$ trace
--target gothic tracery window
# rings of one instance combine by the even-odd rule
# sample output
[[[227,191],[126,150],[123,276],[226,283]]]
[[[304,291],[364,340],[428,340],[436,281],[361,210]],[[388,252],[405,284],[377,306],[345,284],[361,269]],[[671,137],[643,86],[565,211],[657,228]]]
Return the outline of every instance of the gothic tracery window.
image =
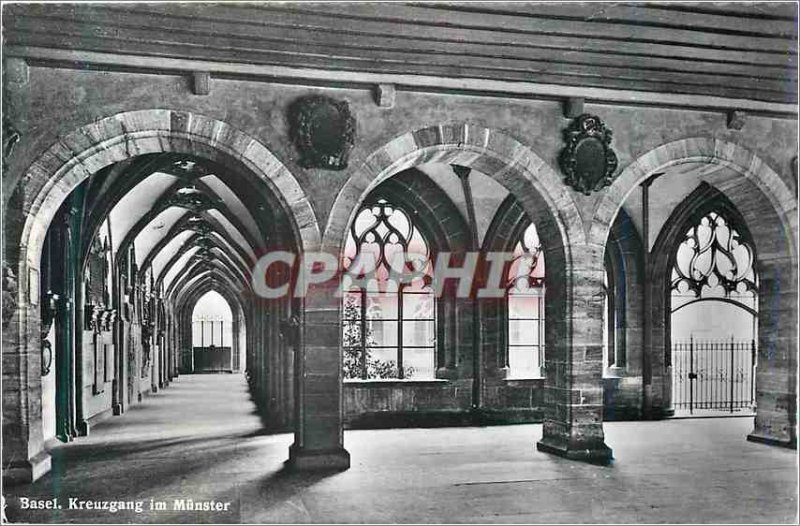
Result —
[[[671,289],[673,297],[673,310],[693,301],[712,299],[727,299],[751,308],[755,307],[754,301],[757,288],[756,277],[753,265],[755,258],[753,248],[720,212],[710,212],[688,229],[677,251],[671,278]]]
[[[435,377],[435,340],[436,326],[435,303],[432,286],[431,250],[426,240],[407,214],[382,198],[361,208],[351,226],[344,253],[344,267],[353,278],[354,261],[365,255],[374,262],[374,274],[364,287],[354,287],[345,292],[343,300],[343,320],[344,376],[349,379],[404,378],[424,379]],[[403,272],[402,264],[410,258],[425,263],[413,266],[421,275],[409,283],[394,285],[397,281],[390,278]]]
[[[508,328],[507,335],[509,376],[514,377],[539,377],[544,363],[544,324],[545,314],[544,310],[545,288],[544,284],[545,270],[544,256],[535,226],[531,223],[526,229],[514,248],[513,259],[508,272],[506,285],[508,292]]]
[[[757,301],[758,279],[752,240],[732,222],[723,209],[705,213],[685,231],[676,250],[670,278],[670,298],[671,302],[670,329],[673,405],[680,410],[745,408],[750,407],[754,399],[754,368],[756,364],[756,340],[758,320]]]

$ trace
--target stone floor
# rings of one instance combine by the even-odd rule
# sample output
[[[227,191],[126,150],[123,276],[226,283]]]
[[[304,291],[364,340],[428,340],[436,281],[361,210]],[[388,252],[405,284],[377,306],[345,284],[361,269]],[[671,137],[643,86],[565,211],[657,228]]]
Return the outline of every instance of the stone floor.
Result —
[[[607,443],[614,449],[615,463],[605,468],[566,460],[535,451],[534,443],[541,436],[541,425],[456,428],[347,431],[344,444],[353,457],[351,470],[331,475],[301,475],[281,471],[292,439],[291,435],[263,435],[242,377],[235,375],[185,376],[120,417],[98,424],[90,436],[53,450],[53,471],[34,485],[5,488],[5,512],[9,521],[65,523],[271,523],[275,522],[378,523],[500,522],[507,523],[784,523],[797,521],[797,452],[745,441],[752,422],[750,418],[732,418],[606,423]],[[143,511],[70,510],[69,497],[97,501],[142,501]],[[207,512],[172,510],[175,499],[230,502],[229,511]],[[48,499],[57,498],[62,510],[20,510],[21,497]],[[149,510],[151,500],[165,502],[167,511]]]

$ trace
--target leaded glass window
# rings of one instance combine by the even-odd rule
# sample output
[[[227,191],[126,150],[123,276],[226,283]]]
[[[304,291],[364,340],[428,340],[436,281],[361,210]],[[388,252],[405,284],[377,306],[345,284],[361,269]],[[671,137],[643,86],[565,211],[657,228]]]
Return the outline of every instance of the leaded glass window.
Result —
[[[754,400],[754,386],[757,351],[756,338],[758,331],[758,306],[757,301],[758,279],[752,240],[732,222],[723,210],[707,212],[686,230],[676,250],[670,285],[671,298],[669,364],[672,368],[672,402],[677,409],[733,409],[750,407]]]
[[[718,299],[732,301],[754,310],[757,285],[754,264],[755,255],[752,247],[720,212],[709,212],[687,230],[681,243],[678,248],[671,277],[671,288],[673,300],[673,311],[696,300]]]
[[[407,213],[381,199],[361,208],[351,226],[344,254],[344,268],[351,275],[354,262],[365,253],[375,262],[374,279],[369,280],[366,287],[351,288],[345,292],[343,300],[343,318],[344,376],[349,379],[412,378],[416,379],[435,378],[436,311],[432,285],[431,251],[428,243]],[[422,271],[419,277],[410,283],[393,286],[390,277],[403,273],[402,262],[412,258],[425,264],[415,265],[415,269]]]
[[[525,230],[514,248],[513,259],[507,276],[508,304],[508,324],[507,337],[509,377],[540,377],[544,359],[544,328],[545,312],[544,308],[545,290],[544,284],[545,270],[544,256],[535,226],[531,223]]]

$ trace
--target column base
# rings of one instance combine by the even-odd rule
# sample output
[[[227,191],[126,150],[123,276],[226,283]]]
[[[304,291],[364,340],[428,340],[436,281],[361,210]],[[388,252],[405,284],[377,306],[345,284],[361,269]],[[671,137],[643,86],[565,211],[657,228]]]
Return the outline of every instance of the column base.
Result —
[[[90,426],[89,421],[85,420],[81,420],[77,422],[76,427],[77,436],[81,437],[85,437],[89,435],[90,430]]]
[[[3,479],[4,483],[10,485],[25,484],[34,482],[43,476],[51,470],[51,457],[47,452],[42,451],[27,461],[11,462],[3,471]]]
[[[543,452],[553,454],[564,458],[602,465],[609,465],[613,459],[612,449],[601,442],[601,443],[591,448],[574,448],[565,443],[546,439],[541,439],[536,445],[537,450]]]
[[[786,439],[779,439],[775,437],[756,433],[757,432],[752,432],[747,436],[747,440],[751,442],[792,449],[797,449],[797,442],[796,438]]]
[[[289,450],[289,460],[284,464],[289,469],[300,471],[316,471],[331,470],[342,471],[350,468],[350,454],[344,448],[340,448],[331,450],[308,450],[292,445]]]

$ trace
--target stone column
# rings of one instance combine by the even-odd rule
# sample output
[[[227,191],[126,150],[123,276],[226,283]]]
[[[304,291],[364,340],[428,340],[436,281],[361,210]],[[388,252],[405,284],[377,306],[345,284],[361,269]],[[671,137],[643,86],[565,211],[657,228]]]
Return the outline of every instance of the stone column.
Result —
[[[542,438],[537,444],[538,450],[572,459],[605,464],[612,460],[612,451],[604,442],[602,423],[603,401],[602,373],[603,369],[603,347],[602,343],[604,298],[603,281],[603,246],[572,246],[573,269],[548,267],[548,283],[546,291],[547,333],[546,342],[545,418]]]
[[[3,377],[2,418],[3,445],[2,456],[4,481],[9,484],[35,481],[50,470],[50,456],[44,451],[41,415],[41,350],[38,261],[33,269],[28,265],[26,249],[18,243],[18,237],[26,218],[21,206],[24,194],[23,188],[14,186],[25,170],[23,157],[16,152],[24,146],[30,111],[30,73],[28,65],[23,59],[6,57],[3,62],[3,211],[4,215],[2,285],[3,302],[2,325],[2,373]]]
[[[230,344],[231,350],[232,368],[233,372],[241,372],[241,360],[239,352],[239,340],[238,335],[240,321],[238,313],[236,313],[231,322],[231,339]]]
[[[4,483],[11,484],[33,482],[48,472],[51,466],[51,457],[44,449],[41,413],[41,345],[38,288],[38,272],[30,270],[25,262],[24,249],[18,258],[24,263],[16,265],[16,254],[6,253],[6,263],[3,267],[3,334],[2,357],[3,393],[2,403],[3,417],[3,449],[2,454]],[[34,290],[29,290],[29,271],[31,280],[36,281]],[[31,302],[31,294],[38,296]]]
[[[347,469],[350,465],[350,456],[343,446],[343,424],[340,315],[341,299],[336,296],[337,285],[332,281],[324,284],[311,286],[306,296],[304,314],[299,329],[299,355],[295,361],[295,387],[296,391],[295,442],[290,449],[289,465],[296,469],[306,470],[319,469]]]
[[[755,383],[757,412],[753,431],[748,435],[747,440],[794,448],[797,447],[796,425],[797,367],[797,275],[790,257],[785,256],[760,266],[759,273],[760,284],[756,379]]]

